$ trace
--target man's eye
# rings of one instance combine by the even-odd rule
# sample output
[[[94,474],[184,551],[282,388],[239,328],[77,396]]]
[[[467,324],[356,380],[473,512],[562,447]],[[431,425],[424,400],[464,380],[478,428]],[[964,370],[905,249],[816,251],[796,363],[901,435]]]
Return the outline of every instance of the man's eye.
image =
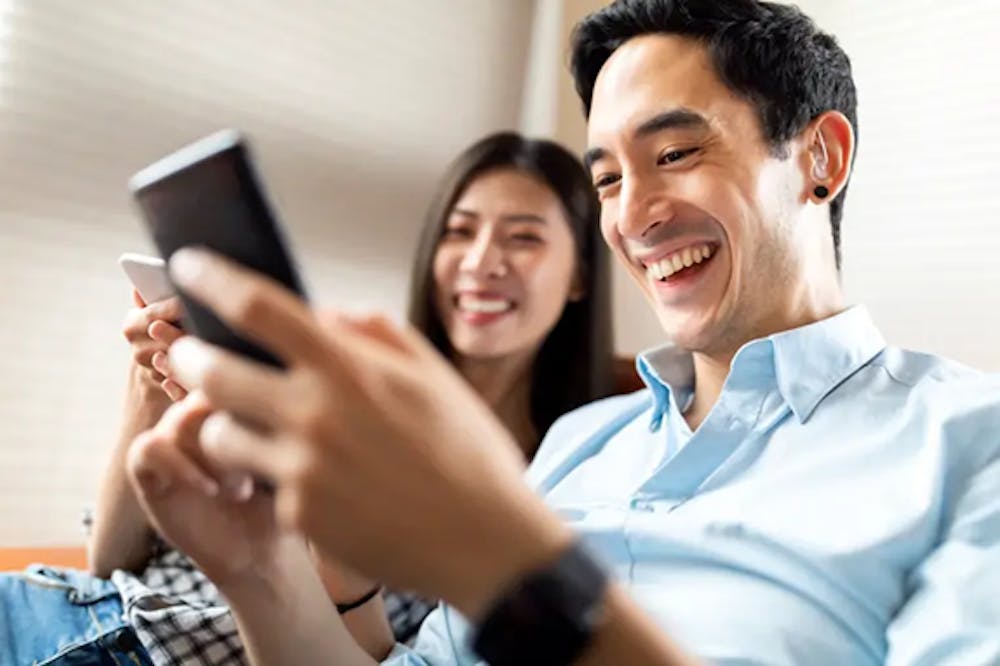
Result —
[[[600,189],[607,187],[617,182],[620,178],[619,176],[612,174],[601,175],[594,183],[595,188]]]
[[[696,153],[700,149],[694,148],[681,150],[673,150],[663,154],[658,161],[659,164],[670,164],[675,163],[687,157]]]

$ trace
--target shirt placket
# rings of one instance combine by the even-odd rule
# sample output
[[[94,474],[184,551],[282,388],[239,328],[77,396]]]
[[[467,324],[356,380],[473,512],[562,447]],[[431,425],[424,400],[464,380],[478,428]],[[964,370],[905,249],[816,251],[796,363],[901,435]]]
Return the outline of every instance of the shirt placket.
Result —
[[[666,417],[671,439],[666,458],[639,488],[630,501],[630,509],[644,512],[659,511],[671,512],[698,493],[703,485],[742,446],[751,439],[766,399],[775,391],[773,366],[769,349],[763,345],[744,354],[734,366],[725,388],[708,417],[679,451],[676,445],[682,436],[686,425],[676,403],[672,401]]]

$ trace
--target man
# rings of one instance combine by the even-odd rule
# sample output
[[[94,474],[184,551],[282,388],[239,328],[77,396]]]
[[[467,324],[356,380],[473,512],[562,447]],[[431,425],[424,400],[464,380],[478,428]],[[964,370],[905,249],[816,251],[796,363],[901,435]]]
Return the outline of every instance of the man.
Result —
[[[427,620],[415,647],[370,651],[394,664],[469,664],[484,656],[490,663],[951,664],[1000,664],[1000,382],[944,360],[887,346],[862,307],[846,308],[839,280],[840,226],[857,136],[855,91],[847,55],[795,8],[748,0],[621,0],[582,21],[573,38],[573,72],[588,115],[588,163],[601,198],[603,235],[652,305],[672,345],[642,355],[638,365],[649,390],[593,404],[562,419],[551,429],[527,475],[548,509],[522,487],[508,437],[417,337],[380,319],[311,318],[302,305],[267,281],[209,255],[182,253],[172,265],[177,282],[288,361],[288,373],[277,373],[188,339],[171,349],[171,363],[183,382],[202,391],[136,444],[130,470],[148,511],[165,535],[191,554],[229,597],[251,654],[258,663],[373,663],[310,584],[298,530],[323,551],[368,576],[442,597],[450,603]],[[276,498],[258,496],[247,505],[204,497],[188,479],[221,469],[245,469],[274,481]],[[615,582],[607,585],[573,536],[578,533]],[[200,527],[178,513],[186,507],[204,517]],[[229,524],[224,543],[213,530]]]

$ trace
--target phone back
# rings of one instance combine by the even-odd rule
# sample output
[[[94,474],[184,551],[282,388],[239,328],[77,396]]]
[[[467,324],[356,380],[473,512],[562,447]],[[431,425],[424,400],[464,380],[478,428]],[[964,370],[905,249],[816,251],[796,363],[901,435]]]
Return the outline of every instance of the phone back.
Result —
[[[267,275],[305,299],[305,291],[277,221],[256,175],[244,139],[237,131],[227,130],[207,137],[168,156],[137,173],[130,181],[131,188],[157,248],[166,261],[182,247],[196,246],[210,249],[252,269]],[[273,365],[281,366],[279,359],[231,330],[211,311],[178,289],[186,311],[185,327],[208,342]]]

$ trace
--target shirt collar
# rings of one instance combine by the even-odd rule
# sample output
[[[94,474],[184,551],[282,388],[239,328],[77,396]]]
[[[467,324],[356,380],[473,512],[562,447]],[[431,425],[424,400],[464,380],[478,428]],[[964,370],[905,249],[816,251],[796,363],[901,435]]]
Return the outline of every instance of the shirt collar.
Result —
[[[693,395],[694,379],[694,366],[692,354],[670,344],[642,352],[636,359],[637,373],[653,394],[654,402],[650,425],[650,430],[654,432],[659,429],[664,415],[669,407],[672,392],[682,414],[689,399]]]
[[[770,336],[773,345],[775,370],[779,390],[801,423],[806,421],[824,398],[843,382],[885,349],[886,343],[864,306],[855,306],[831,318],[802,327]]]
[[[766,353],[772,365],[778,389],[800,422],[805,422],[824,398],[846,379],[884,350],[886,343],[864,306],[855,306],[831,318],[749,342],[741,348],[734,358],[731,372],[737,370],[741,363]],[[668,344],[644,352],[637,357],[637,372],[653,394],[654,404],[650,428],[656,430],[669,406],[671,394],[681,411],[690,398],[694,384],[694,363],[690,353]]]

